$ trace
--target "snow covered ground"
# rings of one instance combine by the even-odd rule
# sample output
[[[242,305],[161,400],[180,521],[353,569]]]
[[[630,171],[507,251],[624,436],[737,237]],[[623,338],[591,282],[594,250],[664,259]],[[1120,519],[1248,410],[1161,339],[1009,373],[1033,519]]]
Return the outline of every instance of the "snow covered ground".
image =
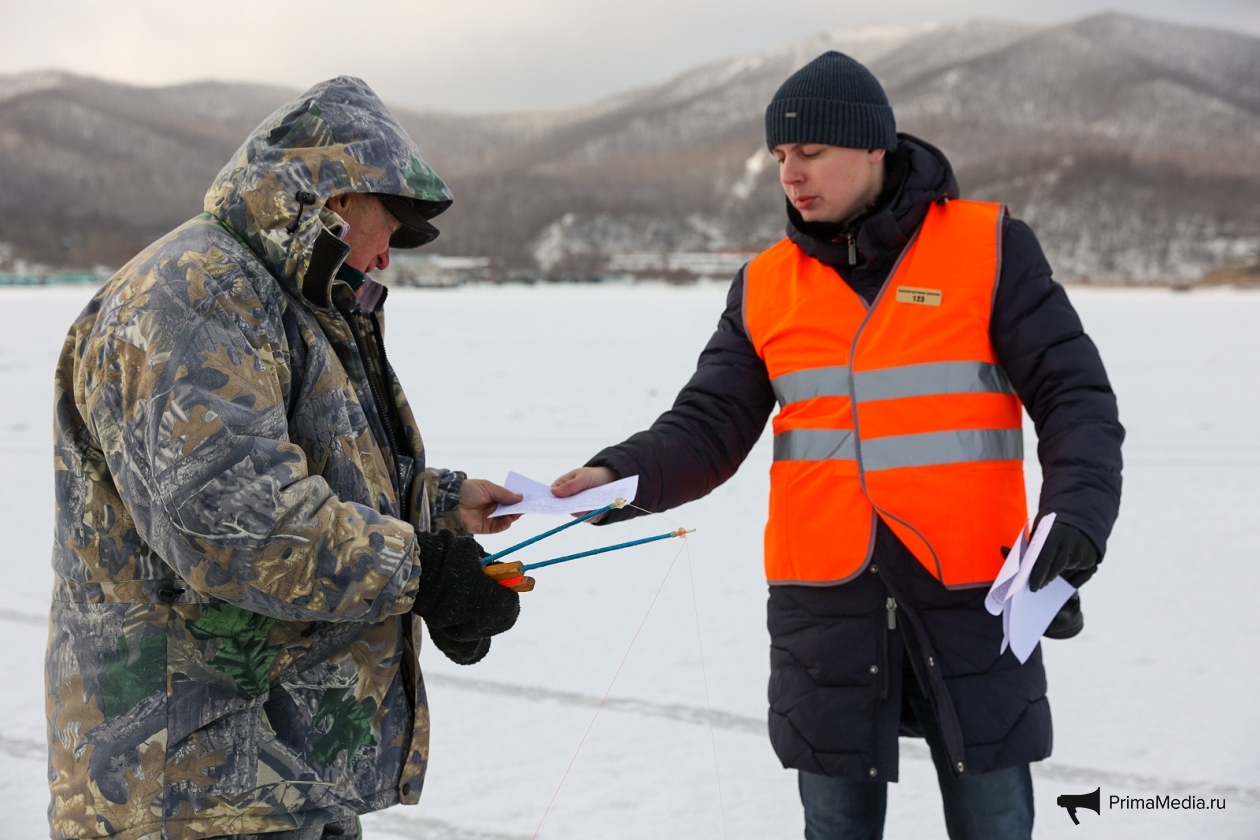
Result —
[[[433,714],[432,759],[422,803],[366,817],[367,837],[478,840],[531,837],[645,614],[646,621],[541,830],[543,838],[800,838],[802,825],[794,775],[780,768],[765,737],[765,685],[768,669],[760,554],[769,458],[767,434],[737,477],[709,497],[672,513],[607,529],[577,528],[528,551],[533,559],[672,529],[674,521],[697,529],[685,549],[675,540],[539,571],[537,591],[524,596],[521,621],[477,667],[454,667],[430,647],[422,652]],[[1172,292],[1074,289],[1071,294],[1108,365],[1127,429],[1125,501],[1104,568],[1084,591],[1086,630],[1074,641],[1045,643],[1057,733],[1055,756],[1035,770],[1039,838],[1252,838],[1260,836],[1260,608],[1260,555],[1254,536],[1260,517],[1260,293],[1232,291]],[[546,481],[653,420],[685,381],[723,305],[720,287],[601,286],[402,291],[390,298],[390,351],[422,423],[430,462],[501,481],[509,468]],[[86,289],[0,291],[0,523],[7,571],[0,598],[0,820],[5,837],[47,837],[42,682],[52,520],[49,414],[53,365],[68,325],[90,293]],[[944,837],[934,773],[921,743],[902,740],[902,781],[890,790],[887,838]],[[1124,811],[1106,808],[1110,795],[1224,797],[1224,811]],[[1082,812],[1076,828],[1054,799],[1102,787],[1103,814]],[[485,540],[492,550],[557,523],[528,516],[506,535]]]

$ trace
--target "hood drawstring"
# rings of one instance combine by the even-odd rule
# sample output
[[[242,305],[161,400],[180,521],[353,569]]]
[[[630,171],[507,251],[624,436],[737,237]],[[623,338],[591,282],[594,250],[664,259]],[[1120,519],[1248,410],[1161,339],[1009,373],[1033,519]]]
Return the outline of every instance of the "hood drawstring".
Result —
[[[295,233],[300,223],[305,206],[310,205],[315,205],[318,201],[318,196],[310,191],[300,190],[295,193],[295,197],[299,205],[297,213],[292,222],[287,226],[286,231],[290,234]]]

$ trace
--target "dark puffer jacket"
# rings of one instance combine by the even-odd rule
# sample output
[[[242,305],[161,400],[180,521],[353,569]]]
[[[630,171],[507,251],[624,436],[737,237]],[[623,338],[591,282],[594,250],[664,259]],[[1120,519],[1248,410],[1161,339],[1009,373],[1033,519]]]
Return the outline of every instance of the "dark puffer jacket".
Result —
[[[948,590],[931,577],[881,521],[869,573],[834,587],[770,586],[768,623],[771,636],[770,733],[775,750],[786,767],[853,779],[897,780],[897,734],[917,730],[912,716],[903,716],[902,690],[923,689],[936,713],[956,774],[984,773],[1048,757],[1053,741],[1040,648],[1022,666],[1010,651],[998,656],[1002,623],[983,609],[984,588]],[[991,321],[991,337],[997,356],[1036,426],[1043,477],[1039,509],[1083,530],[1102,553],[1119,508],[1123,430],[1102,361],[1027,225],[1009,217],[1003,225],[1001,271]],[[744,330],[743,270],[732,285],[718,329],[701,355],[697,370],[669,410],[647,430],[601,452],[588,463],[640,478],[637,506],[661,512],[703,496],[733,475],[761,434],[775,404],[768,373]],[[888,159],[889,182],[875,209],[848,229],[805,223],[789,211],[788,237],[808,254],[829,266],[869,304],[934,201],[958,196],[958,187],[944,154],[918,139],[901,134],[898,150]],[[904,685],[903,673],[917,675],[917,685]],[[629,508],[609,521],[634,515]]]

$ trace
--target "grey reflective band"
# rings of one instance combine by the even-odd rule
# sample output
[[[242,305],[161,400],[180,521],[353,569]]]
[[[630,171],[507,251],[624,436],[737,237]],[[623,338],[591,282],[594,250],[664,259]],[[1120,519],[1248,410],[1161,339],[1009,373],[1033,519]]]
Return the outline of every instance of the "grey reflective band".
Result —
[[[793,403],[818,397],[837,396],[850,397],[850,369],[846,366],[834,366],[805,369],[773,378],[771,384],[780,407]]]
[[[850,385],[859,404],[879,400],[948,394],[991,393],[1014,395],[1014,390],[1001,366],[984,362],[942,362],[902,366],[852,374],[846,365],[805,369],[772,379],[772,385],[780,406],[818,397],[850,395]],[[942,464],[1023,459],[1022,429],[990,430],[979,429],[900,435],[862,440],[861,464],[867,471]],[[854,460],[857,454],[853,430],[817,429],[793,429],[774,436],[774,461]]]
[[[1023,460],[1023,435],[1021,429],[992,430],[984,429],[902,435],[862,440],[862,468],[867,471],[979,461]]]
[[[856,454],[853,432],[849,430],[817,429],[792,429],[774,436],[774,461],[790,461],[855,460]]]
[[[854,374],[854,390],[858,401],[868,401],[945,394],[986,393],[1016,394],[1001,366],[988,362],[942,362],[902,366]]]
[[[852,374],[848,366],[809,368],[774,378],[771,383],[780,407],[817,397],[850,396],[850,384],[859,401],[869,401],[946,394],[986,393],[1016,394],[1001,366],[985,362],[964,361],[931,363],[902,366]]]

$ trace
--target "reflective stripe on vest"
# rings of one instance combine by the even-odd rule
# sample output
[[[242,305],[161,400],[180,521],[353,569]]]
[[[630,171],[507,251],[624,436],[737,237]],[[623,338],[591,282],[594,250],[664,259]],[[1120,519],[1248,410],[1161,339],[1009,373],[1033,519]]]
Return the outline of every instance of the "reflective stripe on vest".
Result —
[[[774,461],[785,461],[856,460],[856,443],[852,431],[827,429],[794,429],[774,436]]]
[[[821,396],[849,396],[851,388],[861,401],[966,393],[1015,394],[1004,371],[997,365],[985,362],[940,362],[871,371],[852,376],[847,366],[805,369],[775,378],[771,382],[781,407]],[[976,430],[928,433],[881,438],[863,443],[863,468],[873,470],[974,461],[1023,459],[1022,430]],[[789,430],[774,438],[774,460],[856,459],[856,443],[852,433],[821,429]]]
[[[1015,394],[1005,373],[998,365],[985,362],[938,362],[866,372],[856,378],[864,400],[887,399],[935,394],[988,392]],[[853,378],[849,366],[833,366],[800,370],[774,378],[771,383],[780,407],[819,396],[849,396]]]
[[[1001,430],[981,429],[925,433],[887,437],[864,441],[862,445],[862,459],[864,470],[869,471],[970,462],[1023,459],[1022,429]]]
[[[847,365],[800,370],[777,377],[771,380],[773,390],[781,408],[789,404],[823,396],[848,396],[851,388],[851,374]]]
[[[1000,205],[955,201],[931,207],[916,238],[908,245],[870,309],[836,274],[785,239],[753,260],[745,272],[745,321],[750,339],[767,366],[780,411],[775,417],[770,516],[766,532],[766,573],[771,582],[828,584],[849,580],[865,567],[872,546],[875,516],[880,516],[933,575],[950,587],[991,582],[1002,562],[1001,550],[1026,521],[1022,466],[1021,404],[995,356],[988,334],[992,300],[998,273],[1002,211]]]

